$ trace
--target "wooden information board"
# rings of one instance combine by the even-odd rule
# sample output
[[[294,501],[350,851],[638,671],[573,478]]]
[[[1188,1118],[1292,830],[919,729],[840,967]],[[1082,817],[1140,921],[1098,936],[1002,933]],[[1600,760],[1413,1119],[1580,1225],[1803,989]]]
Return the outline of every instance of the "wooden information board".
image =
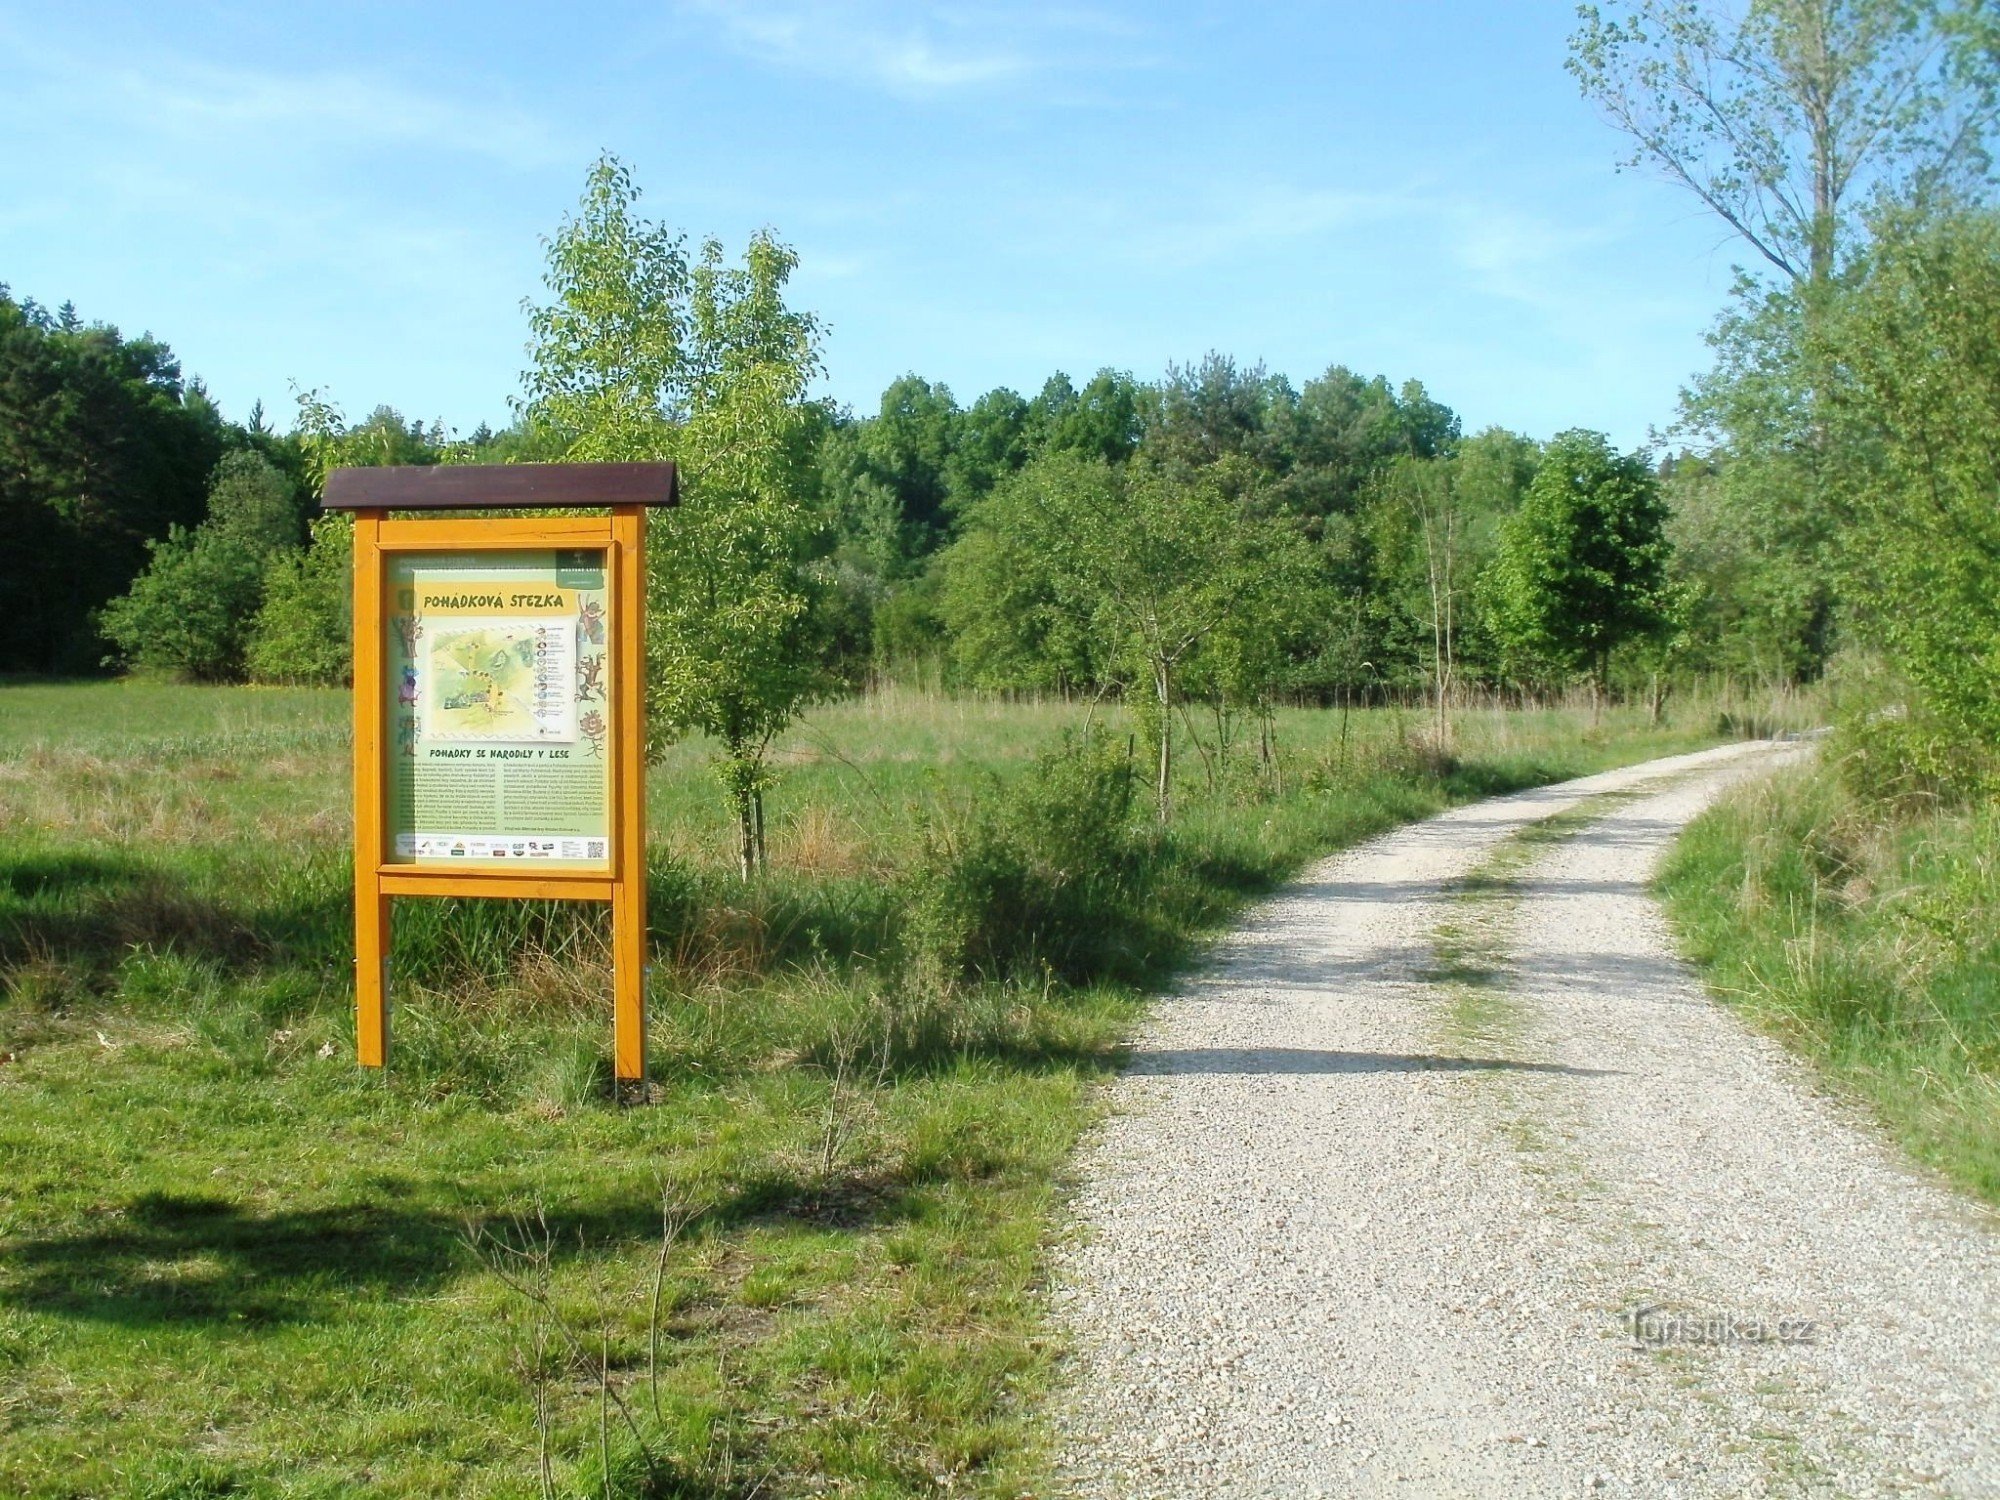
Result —
[[[643,1079],[645,1051],[644,550],[647,507],[677,503],[675,466],[660,463],[457,466],[335,470],[326,481],[324,508],[354,512],[353,604],[357,1053],[361,1064],[378,1068],[388,1062],[391,900],[399,895],[607,900],[613,912],[614,1072],[619,1081]],[[522,514],[585,507],[608,509],[603,516]]]

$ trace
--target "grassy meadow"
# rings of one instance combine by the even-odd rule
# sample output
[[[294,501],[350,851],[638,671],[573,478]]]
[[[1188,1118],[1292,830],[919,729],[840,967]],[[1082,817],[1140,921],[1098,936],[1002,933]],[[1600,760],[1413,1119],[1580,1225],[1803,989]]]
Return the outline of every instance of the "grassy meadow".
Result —
[[[651,1099],[621,1106],[609,1091],[606,935],[594,912],[532,903],[398,903],[392,1070],[367,1077],[352,1062],[347,700],[345,693],[103,684],[0,685],[0,1492],[39,1496],[1022,1495],[1045,1482],[1038,1400],[1058,1369],[1038,1290],[1067,1158],[1139,1008],[1222,923],[1309,858],[1456,801],[1709,743],[1736,722],[1699,703],[1657,729],[1621,710],[1592,732],[1584,711],[1466,710],[1450,758],[1422,746],[1422,711],[1287,711],[1278,718],[1279,777],[1244,750],[1220,765],[1183,755],[1182,817],[1163,833],[1125,769],[1128,731],[1114,711],[886,692],[819,710],[780,746],[767,878],[736,880],[728,815],[701,745],[678,748],[651,776]]]

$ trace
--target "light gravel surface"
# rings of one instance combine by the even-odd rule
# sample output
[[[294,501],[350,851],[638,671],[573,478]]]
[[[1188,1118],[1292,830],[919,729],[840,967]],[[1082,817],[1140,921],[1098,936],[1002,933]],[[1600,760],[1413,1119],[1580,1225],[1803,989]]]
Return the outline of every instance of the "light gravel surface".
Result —
[[[2000,1495],[2000,1241],[1989,1217],[1905,1165],[1852,1110],[1824,1096],[1802,1064],[1709,1000],[1673,955],[1645,884],[1671,836],[1727,783],[1799,752],[1739,744],[1463,808],[1324,862],[1260,911],[1149,1023],[1081,1167],[1076,1234],[1058,1257],[1056,1300],[1075,1349],[1061,1418],[1064,1480],[1085,1496]],[[1513,896],[1466,897],[1454,886],[1537,820],[1579,807],[1602,814],[1533,855]],[[1484,985],[1435,964],[1439,929],[1468,931],[1506,961]],[[1811,1321],[1811,1342],[1766,1340],[1781,1319]],[[1659,1308],[1636,1339],[1628,1313]]]

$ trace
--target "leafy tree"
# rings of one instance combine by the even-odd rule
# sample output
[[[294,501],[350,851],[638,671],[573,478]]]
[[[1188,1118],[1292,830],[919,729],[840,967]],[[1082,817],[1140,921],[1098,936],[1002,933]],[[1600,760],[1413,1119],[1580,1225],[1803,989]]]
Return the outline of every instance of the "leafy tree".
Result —
[[[300,533],[299,507],[291,484],[271,463],[256,453],[240,452],[224,457],[211,484],[207,518],[196,528],[173,527],[166,538],[150,544],[150,562],[127,593],[105,608],[100,626],[125,661],[142,668],[169,672],[192,681],[234,681],[244,676],[246,651],[268,564],[277,553],[297,545]]]
[[[934,384],[914,375],[905,375],[885,390],[876,420],[863,429],[862,446],[870,474],[896,494],[903,524],[910,531],[910,555],[926,554],[947,528],[952,499],[947,470],[957,445],[959,410],[950,390],[941,383]]]
[[[949,638],[953,661],[964,681],[989,689],[1045,688],[1066,691],[1109,683],[1115,675],[1103,642],[1097,640],[1076,589],[1055,565],[1061,556],[1035,493],[1049,473],[1070,473],[1094,463],[1071,454],[1050,454],[1002,486],[968,516],[963,534],[938,559],[938,608]]]
[[[635,213],[639,193],[626,166],[607,154],[592,166],[579,208],[549,241],[545,278],[551,301],[530,308],[533,366],[525,375],[528,422],[562,438],[572,459],[605,461],[671,459],[682,467],[684,504],[656,517],[649,546],[647,674],[650,744],[656,747],[692,731],[713,735],[722,747],[718,771],[738,817],[740,866],[746,879],[763,862],[763,806],[770,742],[806,704],[830,688],[816,603],[822,586],[810,563],[822,518],[809,503],[814,445],[824,425],[805,397],[818,368],[819,323],[782,300],[797,257],[767,233],[753,236],[740,266],[727,265],[721,244],[710,239],[690,261],[683,237]]]
[[[1295,403],[1272,412],[1285,462],[1281,478],[1271,491],[1275,504],[1310,521],[1315,531],[1324,531],[1328,517],[1357,514],[1371,486],[1398,458],[1435,458],[1449,453],[1459,434],[1458,418],[1449,408],[1433,400],[1418,381],[1406,382],[1400,396],[1382,376],[1367,379],[1338,364],[1302,388]]]
[[[1290,525],[1245,514],[1205,473],[1138,463],[1121,466],[1059,453],[1045,455],[1002,486],[969,518],[967,533],[946,561],[946,609],[975,671],[996,674],[1024,669],[1081,674],[1127,689],[1155,745],[1157,807],[1163,822],[1172,812],[1174,717],[1197,653],[1231,620],[1248,631],[1259,628],[1259,606],[1279,596],[1259,585],[1288,576],[1280,560],[1308,555]],[[1262,670],[1245,654],[1244,669]]]
[[[1757,0],[1734,12],[1708,0],[1633,0],[1611,7],[1582,6],[1567,65],[1584,91],[1634,143],[1625,165],[1651,165],[1690,191],[1753,249],[1778,286],[1745,275],[1711,337],[1718,364],[1684,396],[1682,430],[1708,445],[1712,479],[1701,494],[1713,519],[1704,553],[1718,564],[1716,538],[1739,541],[1739,556],[1711,574],[1734,590],[1714,608],[1741,620],[1749,635],[1724,649],[1755,658],[1759,671],[1804,678],[1818,674],[1834,648],[1840,607],[1835,563],[1844,546],[1839,476],[1859,460],[1845,448],[1829,396],[1841,373],[1816,364],[1813,327],[1834,294],[1837,275],[1865,239],[1867,207],[1885,201],[1932,206],[1979,194],[1991,181],[1990,143],[2000,115],[1995,16],[1984,0]]]
[[[1276,709],[1282,696],[1315,686],[1342,641],[1343,601],[1335,591],[1321,557],[1292,517],[1246,518],[1241,553],[1221,561],[1236,572],[1239,587],[1226,612],[1189,660],[1184,679],[1190,694],[1207,698],[1213,714],[1216,770],[1227,773],[1234,720],[1247,710],[1259,729],[1259,763],[1282,791],[1282,772],[1276,744]],[[1190,739],[1205,759],[1208,753],[1190,722]]]
[[[1475,677],[1494,675],[1497,655],[1479,608],[1477,578],[1497,551],[1500,526],[1518,509],[1540,464],[1541,445],[1526,437],[1495,425],[1458,441],[1450,454],[1451,485],[1458,512],[1456,527],[1460,555],[1454,578],[1461,593],[1457,604],[1459,654],[1467,675]]]
[[[1819,674],[1835,648],[1839,606],[1837,561],[1847,523],[1836,479],[1853,456],[1827,396],[1839,373],[1826,367],[1809,333],[1808,298],[1799,288],[1769,289],[1746,281],[1708,338],[1717,362],[1683,393],[1683,430],[1709,439],[1706,482],[1691,499],[1697,507],[1680,531],[1700,529],[1699,554],[1711,564],[1712,607],[1739,622],[1727,650],[1753,663],[1755,674],[1768,679],[1806,680]]]
[[[1152,399],[1148,390],[1127,373],[1106,369],[1100,370],[1079,392],[1064,373],[1052,376],[1029,405],[1026,415],[1027,440],[1030,453],[1065,452],[1122,464],[1136,451],[1145,431],[1145,413]]]
[[[1932,745],[1912,745],[1922,770],[1947,781],[1968,748],[1992,776],[2000,746],[2000,463],[2000,341],[2000,214],[1979,210],[1918,227],[1901,222],[1877,238],[1856,286],[1826,328],[1827,355],[1852,377],[1840,390],[1843,416],[1866,429],[1874,462],[1848,476],[1858,536],[1845,561],[1865,602],[1861,626],[1914,686],[1926,720],[1940,732]]]
[[[218,465],[209,490],[207,513],[200,529],[220,535],[262,558],[301,544],[304,538],[304,515],[300,498],[284,474],[270,461],[252,450],[228,454]]]
[[[1519,675],[1544,665],[1565,672],[1588,672],[1599,708],[1607,695],[1610,655],[1619,645],[1656,633],[1668,623],[1666,512],[1655,476],[1639,457],[1618,454],[1601,434],[1574,429],[1551,440],[1518,511],[1501,525],[1498,553],[1481,578],[1487,613],[1509,669]]]
[[[952,449],[945,461],[946,487],[951,511],[956,516],[983,497],[1003,478],[1019,470],[1029,458],[1029,403],[1011,389],[996,388],[982,396],[958,416]]]

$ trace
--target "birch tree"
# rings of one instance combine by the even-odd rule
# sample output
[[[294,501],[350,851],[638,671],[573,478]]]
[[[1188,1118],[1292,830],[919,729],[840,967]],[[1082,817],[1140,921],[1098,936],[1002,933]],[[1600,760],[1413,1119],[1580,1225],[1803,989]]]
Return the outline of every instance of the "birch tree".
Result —
[[[648,546],[647,740],[654,749],[690,733],[707,733],[720,743],[717,770],[737,819],[739,868],[746,879],[764,864],[764,804],[772,741],[805,706],[832,688],[818,648],[810,550],[819,522],[803,498],[818,422],[806,394],[820,367],[818,320],[785,305],[784,290],[797,256],[766,232],[754,236],[738,266],[710,239],[691,257],[683,236],[637,213],[638,189],[624,164],[607,155],[592,166],[579,208],[547,243],[547,304],[529,306],[533,367],[524,375],[528,421],[555,436],[570,459],[594,461],[673,460],[681,467],[683,504],[655,519]]]

